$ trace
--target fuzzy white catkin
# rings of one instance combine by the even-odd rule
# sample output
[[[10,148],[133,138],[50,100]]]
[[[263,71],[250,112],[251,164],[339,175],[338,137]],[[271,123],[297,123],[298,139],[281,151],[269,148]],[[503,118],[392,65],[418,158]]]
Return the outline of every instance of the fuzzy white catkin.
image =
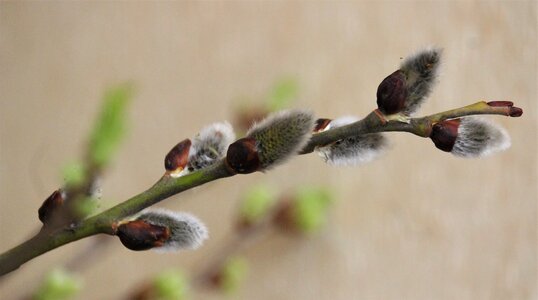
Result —
[[[208,237],[208,231],[204,223],[192,214],[181,212],[176,212],[165,209],[153,208],[144,210],[137,218],[139,220],[144,220],[151,224],[166,227],[170,229],[170,237],[163,246],[151,249],[160,252],[168,252],[186,249],[198,249]]]
[[[481,157],[485,156],[508,149],[511,144],[510,138],[506,130],[498,125],[485,119],[476,117],[467,117],[462,119],[458,129],[458,134],[451,153],[457,156],[464,157]]]
[[[368,134],[347,138],[324,147],[319,147],[316,149],[318,153],[328,164],[336,166],[355,166],[369,162],[375,159],[381,155],[387,147],[387,140],[382,134],[378,133]],[[359,120],[359,118],[354,116],[344,116],[331,121],[328,127],[329,130],[335,128],[347,125],[355,122]]]
[[[219,123],[214,123],[203,128],[198,135],[194,139],[189,154],[189,161],[187,166],[187,170],[192,171],[204,168],[212,164],[219,159],[225,156],[227,148],[235,139],[235,134],[231,125],[227,122],[221,122]]]
[[[400,69],[406,76],[407,97],[406,106],[404,110],[405,114],[410,115],[417,111],[421,105],[430,94],[437,80],[441,63],[442,49],[430,47],[417,52],[404,60],[401,64]]]

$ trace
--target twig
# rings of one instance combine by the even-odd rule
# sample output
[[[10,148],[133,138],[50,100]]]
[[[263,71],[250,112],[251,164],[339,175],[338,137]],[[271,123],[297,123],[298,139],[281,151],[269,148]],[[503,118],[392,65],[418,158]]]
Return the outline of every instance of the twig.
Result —
[[[115,225],[119,220],[132,215],[171,196],[200,185],[222,178],[233,176],[226,166],[224,159],[211,166],[178,178],[164,176],[153,186],[147,190],[95,216],[89,218],[72,227],[56,229],[50,232],[42,232],[23,243],[0,255],[0,276],[8,273],[16,269],[26,262],[44,253],[68,243],[90,236],[98,234],[114,234]],[[315,147],[329,144],[347,137],[371,133],[390,131],[408,132],[423,137],[428,137],[433,124],[439,121],[471,115],[487,114],[511,116],[519,116],[511,104],[501,105],[489,105],[485,102],[479,102],[472,105],[420,118],[406,118],[384,119],[374,112],[363,119],[352,124],[323,132],[314,134],[308,144],[302,149],[301,154],[313,152]]]

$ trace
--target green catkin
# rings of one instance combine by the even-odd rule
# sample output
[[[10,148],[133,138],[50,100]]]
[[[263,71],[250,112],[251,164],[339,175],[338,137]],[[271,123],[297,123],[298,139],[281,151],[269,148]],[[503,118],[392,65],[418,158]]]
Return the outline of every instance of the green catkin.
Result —
[[[279,112],[271,115],[259,123],[255,124],[247,133],[247,137],[252,138],[256,140],[256,146],[262,170],[267,169],[285,161],[290,156],[297,153],[307,142],[310,136],[314,126],[314,117],[309,111],[303,110],[286,110],[288,111]]]

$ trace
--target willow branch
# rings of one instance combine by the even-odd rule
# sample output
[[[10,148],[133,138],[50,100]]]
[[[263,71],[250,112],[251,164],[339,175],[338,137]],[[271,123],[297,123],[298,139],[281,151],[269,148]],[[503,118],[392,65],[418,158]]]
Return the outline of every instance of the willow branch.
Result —
[[[484,101],[482,101],[460,108],[450,110],[427,116],[418,118],[409,118],[401,115],[389,116],[383,116],[378,110],[374,111],[361,120],[351,124],[333,129],[313,135],[309,142],[299,154],[305,154],[313,152],[316,147],[329,144],[348,137],[371,133],[397,131],[400,132],[407,132],[422,137],[429,137],[433,124],[445,120],[474,115],[497,115],[518,117],[517,111],[519,108],[513,107],[511,102],[498,102],[506,105],[501,106],[493,106]]]
[[[38,256],[68,243],[90,236],[98,234],[106,234],[113,235],[117,222],[165,199],[189,189],[219,179],[235,175],[226,166],[225,160],[223,159],[211,166],[178,178],[175,178],[165,175],[154,185],[147,190],[105,211],[69,227],[59,228],[49,232],[44,231],[6,252],[0,255],[0,277],[16,269],[26,262]],[[313,134],[310,140],[299,154],[305,154],[313,152],[317,146],[327,145],[345,138],[364,134],[393,131],[408,132],[421,137],[428,137],[433,124],[440,121],[471,115],[489,114],[493,115],[516,116],[521,115],[521,109],[515,108],[508,102],[497,102],[493,105],[485,102],[479,102],[471,105],[419,118],[408,118],[400,116],[383,116],[377,110],[371,113],[363,119],[357,122],[323,132]]]

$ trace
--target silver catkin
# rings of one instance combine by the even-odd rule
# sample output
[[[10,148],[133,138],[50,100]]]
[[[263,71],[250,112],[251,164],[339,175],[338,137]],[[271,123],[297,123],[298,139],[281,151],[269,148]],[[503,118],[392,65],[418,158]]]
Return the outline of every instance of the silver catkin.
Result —
[[[480,157],[505,150],[510,147],[511,143],[510,138],[506,130],[498,125],[484,119],[475,117],[467,117],[462,119],[458,129],[458,134],[451,153],[457,156],[464,157]]]
[[[208,232],[206,226],[196,217],[190,214],[181,212],[175,212],[164,209],[153,208],[143,211],[137,218],[137,220],[144,220],[151,224],[166,227],[170,229],[170,237],[163,246],[153,249],[155,250],[164,252],[181,250],[186,249],[195,249],[201,246],[204,240],[206,240],[208,236]]]
[[[354,166],[369,162],[375,159],[381,155],[387,147],[388,143],[384,135],[377,133],[368,134],[346,138],[324,147],[318,147],[317,152],[328,164],[336,166]],[[329,129],[335,128],[350,124],[359,120],[359,118],[350,116],[346,116],[334,120],[329,124]]]
[[[406,86],[408,94],[405,109],[403,110],[403,114],[410,115],[417,111],[426,98],[430,95],[431,91],[437,80],[442,53],[442,49],[433,48],[429,48],[418,52],[405,59],[401,64],[400,69],[406,76]]]
[[[204,168],[212,164],[219,159],[225,156],[228,147],[235,139],[235,135],[232,126],[227,122],[221,122],[212,124],[202,129],[198,135],[194,139],[189,154],[189,161],[187,165],[187,171],[193,171]]]

